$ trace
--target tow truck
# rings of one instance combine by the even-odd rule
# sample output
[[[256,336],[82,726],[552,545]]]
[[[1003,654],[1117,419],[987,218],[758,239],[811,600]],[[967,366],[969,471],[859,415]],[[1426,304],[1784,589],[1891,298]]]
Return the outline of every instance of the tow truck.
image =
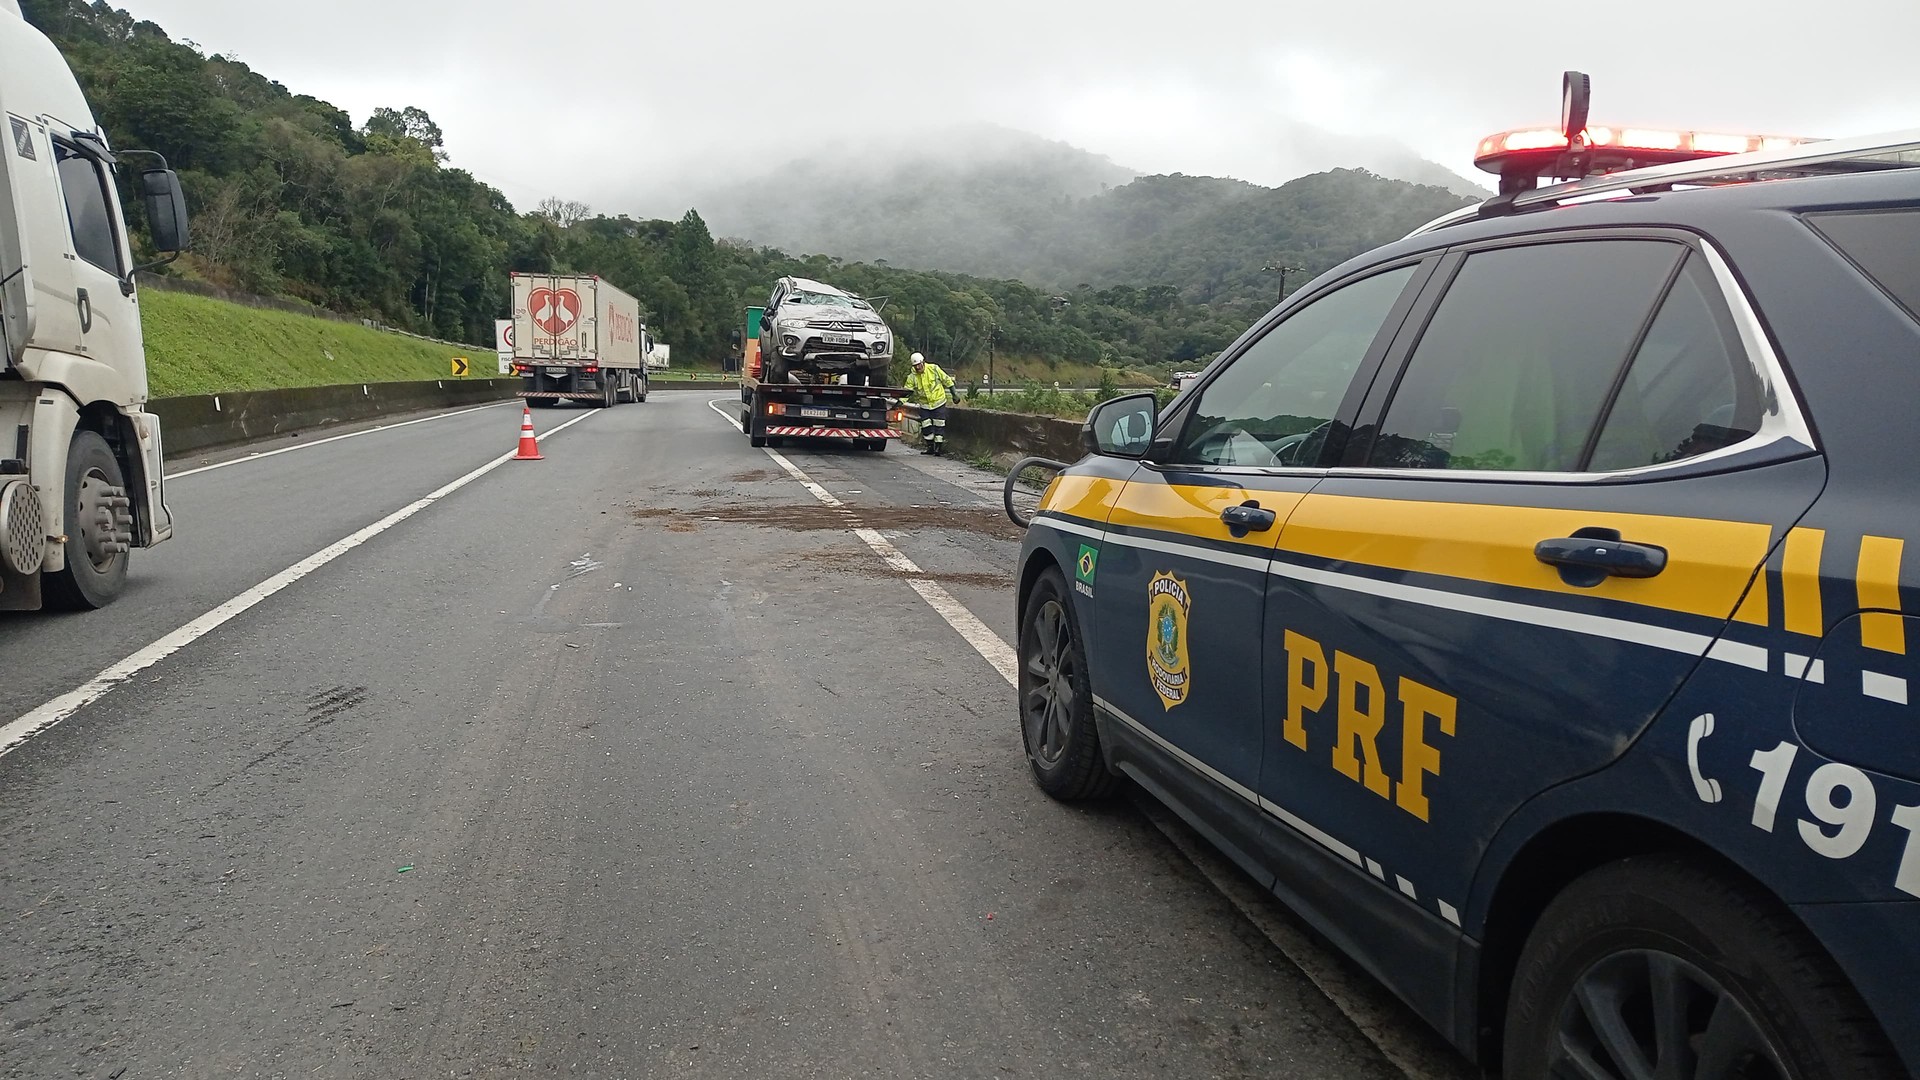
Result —
[[[789,372],[783,382],[769,379],[759,344],[763,307],[748,308],[743,344],[740,423],[753,447],[766,447],[787,440],[850,440],[861,450],[884,451],[890,441],[903,437],[897,426],[905,416],[902,403],[911,391],[898,387],[847,385],[844,376],[816,376],[802,369]]]

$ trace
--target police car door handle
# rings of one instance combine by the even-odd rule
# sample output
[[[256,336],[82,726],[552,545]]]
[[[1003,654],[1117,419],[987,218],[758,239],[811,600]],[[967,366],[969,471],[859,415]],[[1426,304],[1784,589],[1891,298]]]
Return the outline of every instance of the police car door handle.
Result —
[[[1667,551],[1661,547],[1624,541],[1617,530],[1602,528],[1582,528],[1571,537],[1542,540],[1536,545],[1535,554],[1539,561],[1559,568],[1564,582],[1579,587],[1594,587],[1609,577],[1648,578],[1660,574],[1667,565]]]
[[[1272,528],[1278,519],[1274,511],[1261,508],[1258,502],[1250,499],[1238,505],[1228,507],[1221,512],[1221,519],[1235,538],[1243,537],[1250,532],[1263,532]]]

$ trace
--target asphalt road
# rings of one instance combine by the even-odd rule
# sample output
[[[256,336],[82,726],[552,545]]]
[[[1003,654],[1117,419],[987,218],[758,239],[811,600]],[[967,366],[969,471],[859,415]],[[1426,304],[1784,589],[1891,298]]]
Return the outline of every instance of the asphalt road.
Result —
[[[422,506],[418,501],[512,450],[518,411],[490,408],[243,460],[168,481],[178,537],[136,558],[128,595],[102,614],[0,616],[0,723],[33,710],[348,536],[413,511],[170,652],[0,757],[0,1073],[10,1077],[1018,1077],[1394,1077],[1402,1072],[1275,943],[1273,909],[1248,912],[1131,803],[1068,809],[1043,798],[1026,777],[1009,688],[997,669],[829,506],[708,408],[714,392],[677,391],[609,411],[536,411],[541,428],[579,420],[544,443],[544,462],[509,462]],[[995,508],[994,479],[893,448],[885,454],[788,450],[785,457],[1002,640],[1014,637],[1008,578],[1019,540]]]

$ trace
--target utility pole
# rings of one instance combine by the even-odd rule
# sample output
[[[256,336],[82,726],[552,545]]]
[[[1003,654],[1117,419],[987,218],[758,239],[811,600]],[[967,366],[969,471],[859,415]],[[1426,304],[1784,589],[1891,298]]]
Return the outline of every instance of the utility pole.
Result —
[[[1286,294],[1286,285],[1287,275],[1291,273],[1306,273],[1305,269],[1294,266],[1285,266],[1267,265],[1262,267],[1263,272],[1277,272],[1280,276],[1280,284],[1276,303],[1283,302]]]
[[[988,393],[992,394],[994,383],[995,348],[998,332],[997,325],[991,324],[988,331],[989,343],[989,373],[987,379]]]

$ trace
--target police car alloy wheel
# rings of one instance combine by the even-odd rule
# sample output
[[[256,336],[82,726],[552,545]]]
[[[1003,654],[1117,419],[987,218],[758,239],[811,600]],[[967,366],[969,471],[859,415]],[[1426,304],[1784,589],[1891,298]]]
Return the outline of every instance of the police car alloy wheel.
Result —
[[[1808,1080],[1812,1078],[1889,1078],[1900,1075],[1890,1048],[1859,998],[1835,965],[1783,907],[1748,884],[1687,855],[1639,857],[1602,867],[1574,881],[1548,905],[1525,945],[1510,995],[1502,1075],[1509,1077],[1668,1078],[1687,1080]]]
[[[1084,645],[1063,577],[1057,569],[1048,569],[1036,582],[1023,610],[1020,638],[1019,699],[1024,744],[1037,784],[1052,797],[1067,801],[1097,798],[1110,793],[1115,780],[1104,763],[1092,714],[1092,695]]]

